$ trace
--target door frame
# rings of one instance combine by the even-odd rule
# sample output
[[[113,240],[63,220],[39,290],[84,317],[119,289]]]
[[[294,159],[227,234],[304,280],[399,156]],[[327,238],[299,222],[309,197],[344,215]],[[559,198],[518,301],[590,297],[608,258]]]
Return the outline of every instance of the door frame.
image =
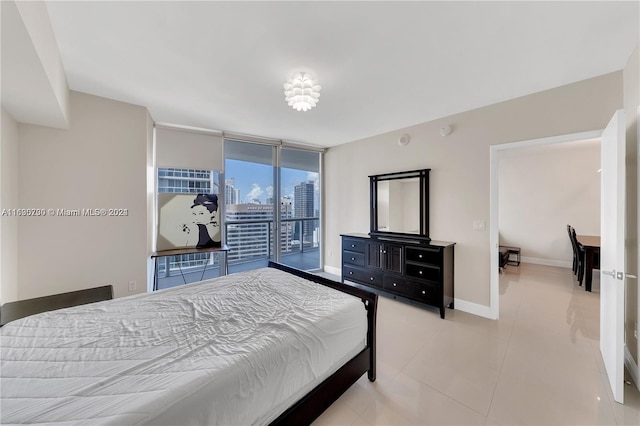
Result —
[[[499,219],[498,215],[499,207],[499,193],[498,186],[499,166],[498,155],[501,151],[529,147],[546,145],[600,138],[604,129],[561,135],[494,145],[490,145],[490,215],[489,234],[490,262],[490,295],[489,318],[499,320],[499,269],[497,266],[499,263],[498,256],[499,234]]]

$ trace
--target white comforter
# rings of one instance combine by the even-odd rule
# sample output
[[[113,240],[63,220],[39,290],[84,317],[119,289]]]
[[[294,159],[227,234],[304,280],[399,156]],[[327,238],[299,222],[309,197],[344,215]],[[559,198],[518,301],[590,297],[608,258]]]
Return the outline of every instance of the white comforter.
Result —
[[[364,348],[366,337],[366,311],[359,299],[275,269],[266,268],[223,277],[203,283],[40,314],[10,323],[1,328],[0,420],[2,424],[34,423],[91,425],[99,424],[232,425],[264,424],[273,420],[290,405]]]

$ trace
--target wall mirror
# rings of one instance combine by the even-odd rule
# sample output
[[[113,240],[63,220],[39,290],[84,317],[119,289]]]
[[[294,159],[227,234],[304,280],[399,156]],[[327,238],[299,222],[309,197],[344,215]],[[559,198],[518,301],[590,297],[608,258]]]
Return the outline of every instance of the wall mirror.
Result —
[[[402,238],[429,241],[429,169],[418,170],[369,176],[370,180],[370,236],[375,237]]]

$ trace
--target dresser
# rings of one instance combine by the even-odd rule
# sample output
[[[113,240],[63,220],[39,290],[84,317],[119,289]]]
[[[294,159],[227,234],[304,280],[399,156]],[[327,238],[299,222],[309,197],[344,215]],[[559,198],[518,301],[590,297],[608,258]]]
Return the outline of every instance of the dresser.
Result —
[[[389,239],[373,238],[366,234],[342,234],[342,281],[348,281],[363,285],[375,290],[382,295],[417,304],[439,307],[441,319],[445,317],[445,307],[454,308],[454,243],[438,241],[424,242],[400,239]]]

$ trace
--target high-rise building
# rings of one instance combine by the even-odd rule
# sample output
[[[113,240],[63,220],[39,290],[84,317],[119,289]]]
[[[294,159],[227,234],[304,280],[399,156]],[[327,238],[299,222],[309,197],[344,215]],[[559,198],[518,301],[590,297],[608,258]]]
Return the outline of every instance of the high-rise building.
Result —
[[[293,246],[295,245],[299,246],[299,242],[294,241],[295,222],[285,220],[293,218],[292,203],[292,199],[288,196],[281,197],[280,209],[281,219],[282,221],[280,230],[281,246],[281,252],[290,252]]]
[[[259,204],[234,204],[226,206],[226,218],[227,222],[241,221],[266,221],[261,223],[235,224],[227,223],[226,243],[230,249],[229,254],[229,261],[255,258],[267,256],[271,251],[269,244],[271,240],[269,234],[270,226],[268,221],[272,221],[273,217],[273,205]]]
[[[167,168],[158,168],[158,192],[184,193],[209,194],[211,193],[218,194],[218,188],[214,172],[206,170]]]
[[[225,205],[240,204],[240,190],[235,188],[235,178],[225,179]]]
[[[315,210],[314,207],[314,192],[315,190],[313,181],[308,181],[299,184],[294,187],[294,218],[310,218],[314,217]],[[300,244],[307,245],[313,244],[313,233],[315,229],[315,225],[314,221],[303,221],[301,227],[297,225],[296,237],[300,240]]]
[[[273,229],[273,204],[235,204],[227,206],[226,211],[227,228],[226,243],[229,248],[229,260],[239,261],[265,257],[272,255],[275,251],[270,233]],[[280,234],[281,248],[283,252],[290,251],[293,241],[293,227],[291,222],[284,222],[281,227]],[[284,203],[281,207],[281,218],[286,219],[292,217],[290,198],[284,197],[282,201]],[[259,223],[230,223],[236,221],[253,221]]]

